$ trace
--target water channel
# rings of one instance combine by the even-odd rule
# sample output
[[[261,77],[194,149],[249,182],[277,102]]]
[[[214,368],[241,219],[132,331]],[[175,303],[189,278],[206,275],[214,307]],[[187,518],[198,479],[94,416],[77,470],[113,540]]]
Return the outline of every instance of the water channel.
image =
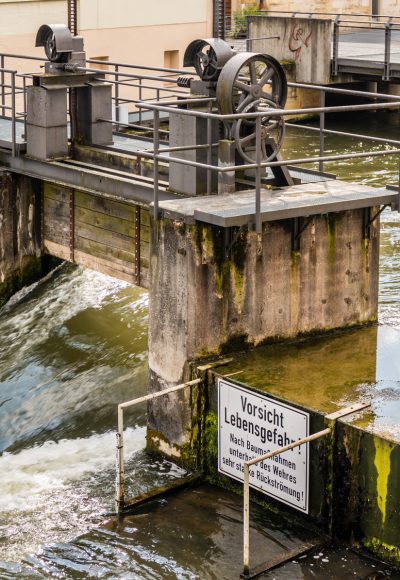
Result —
[[[146,292],[91,271],[65,264],[53,271],[45,280],[19,293],[0,311],[0,578],[175,578],[186,579],[237,578],[240,571],[242,510],[240,497],[205,486],[176,497],[150,511],[118,521],[111,514],[114,496],[116,403],[144,394],[147,380],[147,330],[148,302]],[[379,326],[289,346],[268,347],[264,352],[248,354],[247,373],[251,378],[265,381],[265,388],[303,392],[302,386],[312,387],[316,408],[330,410],[333,401],[352,401],[353,393],[366,392],[374,401],[373,411],[365,425],[400,439],[400,216],[387,210],[382,215],[381,240]],[[129,493],[141,493],[182,474],[181,470],[169,462],[150,459],[145,453],[145,407],[126,413]],[[377,565],[362,559],[343,547],[298,560],[264,577],[269,578],[371,578]],[[398,182],[398,160],[391,157],[342,162],[339,167],[325,166],[341,178],[374,185]],[[302,529],[286,529],[279,517],[263,527],[263,514],[253,509],[252,547],[261,554],[267,543],[271,554],[283,546],[289,549],[296,537],[301,539]],[[398,138],[397,116],[392,114],[330,121],[332,127]],[[301,157],[317,153],[317,136],[292,128],[286,139],[286,156]],[[327,153],[382,149],[381,145],[328,136],[326,143]],[[268,376],[263,374],[266,360],[270,369]],[[324,377],[324,389],[318,389]]]

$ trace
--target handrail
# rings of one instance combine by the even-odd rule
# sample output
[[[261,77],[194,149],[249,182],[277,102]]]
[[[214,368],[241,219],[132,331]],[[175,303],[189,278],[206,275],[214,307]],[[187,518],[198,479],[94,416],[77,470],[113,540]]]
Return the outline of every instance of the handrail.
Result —
[[[116,481],[116,488],[115,505],[117,514],[121,513],[125,502],[125,476],[124,453],[124,417],[123,415],[124,409],[173,393],[198,384],[202,383],[203,379],[199,378],[178,385],[125,402],[118,405],[117,410],[118,420],[117,443],[117,458]]]
[[[352,414],[359,412],[371,406],[371,403],[360,403],[325,416],[325,420],[332,421],[332,424],[327,428],[263,455],[244,462],[243,498],[243,577],[249,576],[250,544],[250,466],[272,458],[285,452],[296,448],[325,436],[331,433],[335,426],[337,419],[347,417]]]

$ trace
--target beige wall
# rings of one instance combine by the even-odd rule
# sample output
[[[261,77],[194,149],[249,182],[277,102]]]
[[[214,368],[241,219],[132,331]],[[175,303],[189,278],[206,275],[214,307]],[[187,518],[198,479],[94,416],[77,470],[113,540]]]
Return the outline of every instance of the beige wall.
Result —
[[[317,12],[348,13],[353,13],[370,15],[372,10],[372,0],[309,0],[307,3],[302,0],[265,0],[266,9],[272,10],[303,11]],[[398,0],[380,0],[379,13],[381,14],[400,15],[400,4]]]

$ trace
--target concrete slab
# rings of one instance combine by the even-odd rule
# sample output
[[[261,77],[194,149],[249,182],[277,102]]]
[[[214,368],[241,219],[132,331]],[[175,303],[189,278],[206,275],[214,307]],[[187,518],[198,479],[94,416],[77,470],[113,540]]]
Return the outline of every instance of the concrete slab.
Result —
[[[261,214],[263,222],[306,216],[395,203],[398,197],[397,193],[384,189],[372,188],[364,185],[337,180],[297,185],[272,191],[264,188],[261,193]],[[188,222],[199,221],[224,227],[241,226],[253,221],[255,210],[255,189],[223,196],[213,196],[166,201],[161,203],[160,207],[165,217],[174,218],[183,218]]]

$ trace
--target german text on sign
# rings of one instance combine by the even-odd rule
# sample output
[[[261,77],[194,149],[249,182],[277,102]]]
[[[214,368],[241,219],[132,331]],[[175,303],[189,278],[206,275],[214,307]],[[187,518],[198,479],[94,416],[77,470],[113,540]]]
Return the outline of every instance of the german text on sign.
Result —
[[[219,429],[218,454],[218,467],[220,472],[243,482],[243,463],[299,440],[309,435],[309,414],[260,394],[229,382],[223,379],[218,379],[218,425]],[[250,467],[250,485],[272,497],[303,512],[308,513],[309,448],[307,443]]]

